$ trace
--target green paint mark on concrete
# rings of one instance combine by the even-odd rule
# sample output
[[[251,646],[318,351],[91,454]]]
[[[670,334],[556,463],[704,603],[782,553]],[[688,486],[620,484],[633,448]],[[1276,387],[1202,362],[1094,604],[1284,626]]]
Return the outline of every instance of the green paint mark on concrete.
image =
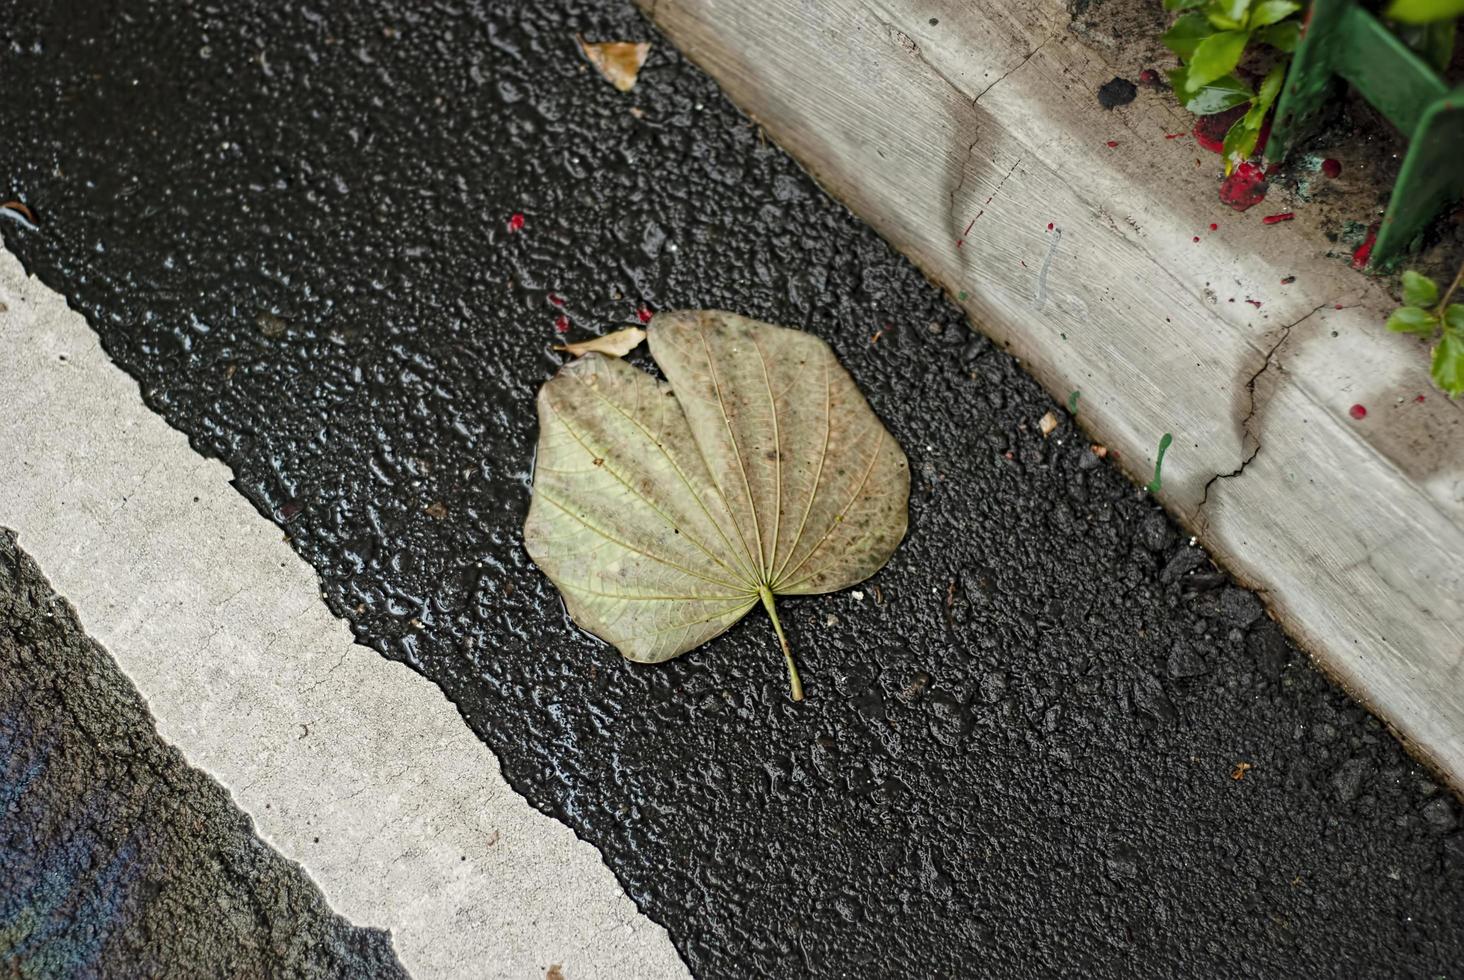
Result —
[[[1162,437],[1159,443],[1157,457],[1155,465],[1154,478],[1146,487],[1147,491],[1152,494],[1157,494],[1161,487],[1161,472],[1165,454],[1172,441],[1172,434],[1166,432]]]

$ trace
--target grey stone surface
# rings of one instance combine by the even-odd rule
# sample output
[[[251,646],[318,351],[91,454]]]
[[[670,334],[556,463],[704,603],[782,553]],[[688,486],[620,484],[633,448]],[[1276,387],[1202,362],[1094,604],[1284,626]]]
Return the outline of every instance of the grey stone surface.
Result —
[[[224,790],[159,738],[142,699],[105,651],[86,636],[70,606],[50,588],[33,561],[16,546],[13,532],[0,528],[0,974],[19,977],[101,976],[405,978],[385,932],[354,927],[333,912],[299,866],[283,859],[254,835],[250,818],[235,807]]]

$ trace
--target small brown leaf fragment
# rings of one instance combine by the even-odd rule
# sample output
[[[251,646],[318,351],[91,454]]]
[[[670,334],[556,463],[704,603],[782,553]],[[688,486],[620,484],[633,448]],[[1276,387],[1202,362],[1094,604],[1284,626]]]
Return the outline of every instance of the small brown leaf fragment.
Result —
[[[1107,447],[1098,444],[1094,444],[1090,447],[1094,455],[1101,459],[1106,458],[1108,451]]]
[[[427,515],[435,519],[441,520],[448,516],[448,508],[440,501],[434,501],[425,508]]]
[[[1243,780],[1247,772],[1253,768],[1252,763],[1241,761],[1236,763],[1230,775],[1233,780],[1238,781]]]
[[[1049,437],[1058,425],[1058,420],[1054,412],[1049,411],[1039,420],[1039,427],[1044,438]]]
[[[554,349],[567,352],[576,357],[592,352],[596,352],[613,357],[622,357],[645,340],[646,332],[641,327],[629,327],[618,331],[596,337],[586,341],[562,345],[555,345]]]
[[[28,207],[23,203],[17,200],[11,200],[0,204],[0,208],[8,209],[17,213],[24,217],[27,221],[34,225],[35,223],[35,217]]]
[[[647,58],[651,46],[649,42],[587,42],[582,35],[576,34],[576,40],[587,60],[619,91],[628,92],[636,85],[639,71]]]
[[[561,964],[553,964],[548,969],[545,976],[545,980],[565,980],[565,976]]]

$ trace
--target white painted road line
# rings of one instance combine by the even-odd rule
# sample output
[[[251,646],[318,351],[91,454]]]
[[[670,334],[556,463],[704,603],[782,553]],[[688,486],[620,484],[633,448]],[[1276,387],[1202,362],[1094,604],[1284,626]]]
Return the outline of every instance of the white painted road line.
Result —
[[[538,977],[559,963],[567,980],[595,977],[667,977],[688,975],[663,929],[640,915],[595,851],[564,826],[533,809],[504,783],[498,764],[436,687],[406,668],[354,644],[347,628],[322,603],[315,574],[229,484],[229,470],[194,453],[184,438],[143,405],[135,382],[111,364],[83,319],[0,249],[0,525],[8,526],[147,700],[162,736],[226,787],[265,840],[306,869],[334,908],[356,924],[390,929],[401,962],[417,976]]]

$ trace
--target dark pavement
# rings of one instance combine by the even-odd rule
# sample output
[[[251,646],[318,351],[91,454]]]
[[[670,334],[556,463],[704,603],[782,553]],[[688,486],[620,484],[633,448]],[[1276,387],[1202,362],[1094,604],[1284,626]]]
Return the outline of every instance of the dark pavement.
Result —
[[[623,2],[128,4],[125,13],[78,0],[25,0],[0,25],[5,61],[0,192],[31,207],[40,230],[0,224],[8,248],[84,313],[154,410],[235,471],[238,489],[282,527],[362,642],[434,679],[496,753],[515,788],[591,842],[699,975],[1452,976],[1464,958],[1464,848],[1458,806],[1367,712],[1313,670],[1247,593],[1214,569],[1144,493],[1096,455],[1062,409],[886,244],[828,197]],[[569,624],[558,596],[521,548],[535,433],[533,394],[560,362],[550,344],[633,321],[641,308],[717,307],[812,331],[829,341],[911,459],[911,532],[888,566],[858,591],[780,604],[809,697],[789,703],[780,655],[760,614],[665,667],[635,666]],[[637,89],[621,95],[585,66],[574,33],[592,40],[655,40]],[[1049,439],[1037,427],[1048,410],[1063,419]]]

